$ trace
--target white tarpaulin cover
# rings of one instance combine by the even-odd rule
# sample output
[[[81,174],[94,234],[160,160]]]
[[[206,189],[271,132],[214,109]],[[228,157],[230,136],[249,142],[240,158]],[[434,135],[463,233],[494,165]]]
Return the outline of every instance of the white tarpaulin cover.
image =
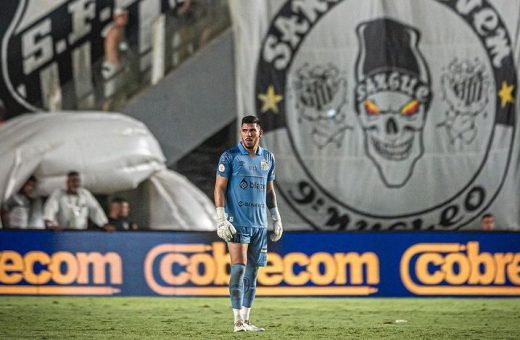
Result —
[[[264,144],[277,158],[276,182],[280,208],[286,229],[351,230],[436,230],[478,229],[481,216],[489,212],[496,216],[497,229],[520,229],[520,223],[518,110],[517,71],[520,58],[520,1],[492,0],[467,1],[459,0],[340,0],[333,1],[270,0],[230,0],[236,49],[238,114],[257,114],[264,122]]]
[[[35,175],[38,179],[38,194],[46,196],[56,189],[64,187],[67,173],[72,169],[81,173],[83,186],[96,194],[110,194],[126,190],[135,189],[141,182],[150,181],[153,188],[149,198],[150,214],[149,229],[202,230],[215,230],[213,203],[184,177],[167,169],[164,163],[165,159],[157,141],[144,124],[130,117],[120,114],[100,112],[60,112],[54,113],[26,114],[10,120],[0,127],[0,204],[18,190],[30,175]]]

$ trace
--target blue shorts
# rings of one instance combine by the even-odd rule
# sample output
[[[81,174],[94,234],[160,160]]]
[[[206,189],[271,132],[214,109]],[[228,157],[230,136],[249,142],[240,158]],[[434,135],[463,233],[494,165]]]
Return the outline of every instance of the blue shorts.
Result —
[[[267,228],[236,227],[236,232],[233,236],[230,242],[237,243],[245,244],[249,244],[248,249],[247,255],[247,259],[248,263],[252,264],[256,264],[256,266],[266,266],[267,260]]]

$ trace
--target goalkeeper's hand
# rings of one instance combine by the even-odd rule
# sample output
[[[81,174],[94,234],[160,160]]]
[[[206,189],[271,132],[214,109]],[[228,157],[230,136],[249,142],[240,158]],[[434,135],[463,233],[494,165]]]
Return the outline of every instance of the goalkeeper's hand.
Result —
[[[271,215],[273,222],[274,230],[270,237],[273,242],[279,241],[282,236],[283,232],[283,228],[280,215],[277,208],[276,207],[271,209],[270,208]]]
[[[234,227],[227,219],[224,208],[222,207],[218,207],[216,208],[217,214],[217,235],[222,239],[227,242],[229,242],[232,238],[232,236],[236,233],[236,229]]]

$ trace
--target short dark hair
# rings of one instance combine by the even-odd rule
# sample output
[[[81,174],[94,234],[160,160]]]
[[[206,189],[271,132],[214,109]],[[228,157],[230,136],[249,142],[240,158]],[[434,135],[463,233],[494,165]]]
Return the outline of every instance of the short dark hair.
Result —
[[[251,115],[249,115],[242,118],[241,125],[246,124],[257,124],[260,128],[262,127],[260,119],[258,117]]]
[[[114,197],[111,201],[111,203],[123,203],[128,202],[127,200],[121,197]]]
[[[486,218],[490,218],[488,217],[494,218],[494,215],[490,213],[487,213],[483,215],[481,219],[482,220]]]
[[[73,171],[69,171],[67,174],[67,177],[79,176],[79,172],[74,170],[71,170]]]
[[[37,178],[33,175],[31,175],[27,180],[26,182],[35,182],[35,183],[37,182]]]

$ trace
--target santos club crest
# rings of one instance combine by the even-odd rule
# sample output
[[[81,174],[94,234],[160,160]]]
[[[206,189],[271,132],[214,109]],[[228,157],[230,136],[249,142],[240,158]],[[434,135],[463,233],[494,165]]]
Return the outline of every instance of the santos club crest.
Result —
[[[278,163],[277,175],[278,189],[297,215],[316,229],[459,229],[479,217],[492,203],[501,189],[509,166],[516,119],[515,106],[516,74],[509,33],[497,10],[487,2],[418,0],[412,9],[408,2],[400,2],[390,9],[379,5],[381,1],[287,1],[273,19],[262,44],[257,68],[255,99],[257,114],[264,120],[267,144],[278,154],[293,155]]]

